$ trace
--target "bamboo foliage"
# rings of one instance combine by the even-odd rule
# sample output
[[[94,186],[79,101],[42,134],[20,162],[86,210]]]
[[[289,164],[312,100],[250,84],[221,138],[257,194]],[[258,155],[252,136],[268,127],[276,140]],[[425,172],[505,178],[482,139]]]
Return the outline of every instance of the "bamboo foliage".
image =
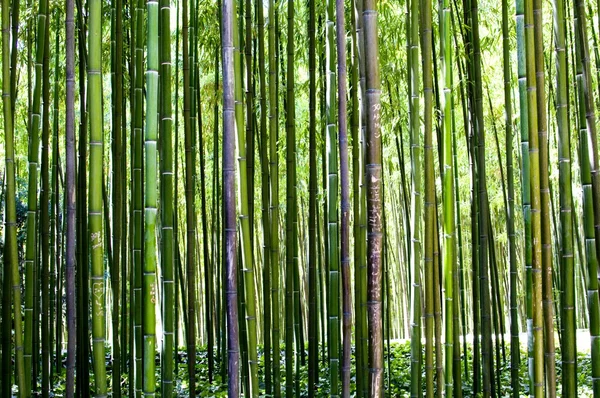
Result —
[[[598,100],[597,8],[582,1],[553,0],[553,24],[544,24],[543,4],[540,0],[503,1],[495,7],[488,0],[380,2],[373,0],[287,2],[142,0],[107,3],[96,0],[59,3],[2,1],[3,134],[3,208],[2,337],[0,389],[3,395],[49,396],[63,390],[65,396],[160,396],[223,394],[226,383],[229,396],[344,396],[553,396],[600,395],[600,310],[598,268],[600,215],[595,110]],[[583,353],[582,329],[589,329],[590,354]],[[49,22],[50,5],[58,18],[65,13],[65,24]],[[502,30],[502,48],[488,33]],[[521,374],[521,358],[527,356],[528,375]],[[520,150],[514,150],[515,129],[519,129]],[[527,331],[527,344],[520,342],[520,327]],[[410,355],[410,366],[396,366]],[[493,149],[485,133],[494,133]]]

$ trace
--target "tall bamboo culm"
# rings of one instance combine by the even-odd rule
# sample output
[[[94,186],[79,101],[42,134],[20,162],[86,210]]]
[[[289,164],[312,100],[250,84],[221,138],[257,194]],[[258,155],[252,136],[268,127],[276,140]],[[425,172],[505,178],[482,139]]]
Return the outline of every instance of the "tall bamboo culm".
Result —
[[[224,0],[222,14],[222,32],[223,84],[223,206],[224,238],[223,263],[226,277],[227,321],[228,373],[228,396],[234,398],[239,397],[240,376],[239,371],[239,341],[237,281],[237,244],[235,200],[235,111],[234,100],[235,82],[234,59],[234,19],[235,8],[232,0]]]
[[[37,19],[37,36],[34,67],[35,67],[35,75],[33,95],[33,106],[29,123],[28,162],[27,234],[25,261],[25,301],[24,350],[25,392],[26,397],[31,393],[32,385],[32,371],[33,367],[32,358],[34,347],[33,343],[35,330],[34,325],[34,295],[36,290],[35,271],[38,267],[37,218],[37,201],[38,181],[39,135],[42,118],[42,109],[41,109],[43,62],[45,50],[46,34],[46,21],[48,17],[48,4],[47,0],[41,0],[39,4]]]
[[[74,0],[66,0],[65,38],[66,70],[65,139],[65,155],[66,159],[65,182],[66,232],[65,268],[67,321],[66,319],[67,335],[66,381],[65,397],[70,398],[75,397],[75,357],[77,337],[76,325],[75,290],[76,242],[76,182],[75,123],[74,93],[75,85],[75,39]]]
[[[172,397],[174,389],[174,334],[177,315],[174,309],[176,298],[175,294],[174,267],[175,252],[177,248],[174,232],[174,204],[173,183],[174,179],[173,170],[172,106],[171,89],[171,23],[170,0],[160,0],[160,6],[160,92],[161,96],[160,111],[160,119],[161,169],[161,221],[162,231],[161,248],[162,288],[163,296],[162,307],[163,335],[161,351],[161,391],[163,397]]]
[[[378,61],[378,53],[377,0],[365,0],[363,9],[366,89],[366,116],[367,148],[366,155],[367,209],[368,231],[367,246],[368,308],[369,348],[369,397],[383,397],[384,391],[383,368],[383,335],[382,312],[382,286],[381,282],[382,270],[382,180],[380,114],[380,98],[381,94]]]
[[[238,178],[238,202],[240,218],[242,268],[244,280],[245,320],[246,318],[248,361],[250,389],[247,393],[253,397],[258,397],[259,390],[258,381],[258,373],[256,315],[256,297],[254,275],[254,264],[250,231],[248,189],[245,125],[244,116],[241,55],[240,40],[236,15],[234,13],[233,18],[234,68],[235,84],[235,114],[239,173]]]
[[[270,250],[272,290],[272,309],[273,317],[272,321],[273,365],[273,383],[275,396],[281,396],[280,339],[280,276],[279,233],[279,194],[278,125],[279,121],[278,104],[278,79],[276,38],[277,14],[275,10],[277,6],[276,0],[269,0],[268,50],[269,58],[268,64],[269,74],[268,84],[269,88],[269,128],[270,194],[271,200],[270,209],[271,239]]]
[[[433,398],[434,394],[434,295],[434,289],[438,288],[434,283],[434,236],[437,230],[435,208],[436,203],[434,182],[433,127],[433,77],[432,54],[432,9],[431,2],[424,0],[420,3],[421,18],[420,16],[421,61],[423,77],[423,100],[424,106],[423,115],[424,137],[424,221],[425,225],[424,236],[424,281],[425,285],[424,294],[425,301],[424,306],[425,340],[425,395],[429,398]]]
[[[345,398],[350,397],[351,367],[352,309],[350,286],[351,279],[350,270],[350,229],[349,225],[350,217],[350,195],[348,139],[347,124],[347,81],[346,58],[346,46],[345,9],[344,0],[336,0],[336,37],[338,86],[338,135],[340,170],[341,200],[340,258],[342,282],[342,311],[343,315],[342,338],[342,359],[341,370],[342,388],[341,395]]]
[[[556,111],[558,134],[560,201],[560,224],[561,228],[560,237],[560,277],[562,288],[561,305],[561,325],[563,329],[561,349],[562,353],[563,375],[562,392],[564,397],[577,395],[575,358],[576,352],[576,341],[574,333],[576,329],[574,252],[572,211],[573,207],[571,186],[572,182],[571,173],[571,149],[568,108],[567,73],[567,59],[565,37],[564,0],[554,0],[553,5],[553,12],[555,30],[554,35],[554,41],[556,50]]]
[[[326,107],[326,125],[327,177],[327,210],[328,222],[327,226],[328,242],[328,259],[329,281],[328,304],[329,323],[328,324],[330,393],[332,397],[337,397],[339,393],[339,358],[340,348],[339,285],[340,280],[339,259],[338,194],[338,147],[337,143],[336,94],[337,81],[336,70],[335,27],[335,0],[329,0],[326,5],[326,24],[325,28],[326,60],[326,91],[325,95]]]
[[[88,80],[89,94],[88,109],[90,124],[89,198],[88,213],[91,266],[90,281],[92,297],[92,324],[93,358],[95,382],[95,396],[104,397],[107,392],[107,383],[105,359],[105,299],[104,263],[103,222],[103,197],[102,193],[103,175],[103,151],[102,76],[101,68],[102,60],[101,42],[102,6],[101,0],[91,0],[89,4],[90,11],[89,18],[89,27]]]
[[[525,37],[525,49],[527,96],[527,107],[529,139],[529,152],[530,168],[529,179],[531,199],[532,269],[531,273],[532,321],[531,332],[533,336],[533,356],[532,389],[534,396],[541,397],[544,393],[544,354],[542,298],[542,268],[540,196],[539,150],[537,133],[538,129],[537,122],[537,100],[534,51],[535,51],[533,11],[533,0],[525,0],[524,15]]]
[[[445,395],[451,398],[454,394],[455,382],[453,375],[454,355],[454,344],[460,344],[454,341],[455,329],[459,326],[454,324],[454,286],[456,273],[455,238],[455,229],[454,166],[453,137],[454,133],[452,119],[452,48],[451,39],[452,35],[451,26],[451,12],[449,0],[444,0],[440,18],[440,51],[442,67],[440,77],[440,83],[444,89],[441,97],[442,121],[441,127],[443,132],[442,143],[442,157],[444,164],[442,178],[443,210],[442,214],[443,220],[443,234],[444,238],[443,247],[443,256],[445,303],[444,319],[445,331],[445,363],[444,368],[445,376]],[[461,389],[460,384],[456,388]]]
[[[503,48],[503,72],[505,116],[505,148],[507,163],[507,205],[506,214],[509,251],[510,285],[510,325],[511,347],[519,347],[518,299],[518,273],[516,251],[514,216],[514,188],[513,155],[512,79],[510,57],[510,45],[508,7],[508,0],[502,0],[502,26]],[[512,397],[517,398],[519,394],[519,372],[520,350],[510,350],[510,359]]]
[[[422,178],[422,170],[421,166],[422,148],[420,129],[420,94],[419,41],[419,0],[410,0],[409,41],[408,59],[410,74],[410,101],[409,106],[411,157],[411,184],[412,188],[411,211],[411,228],[410,273],[412,278],[411,289],[411,398],[422,397],[421,386],[422,347],[421,338],[421,313],[422,307],[421,300],[422,292],[421,277],[422,255]]]
[[[156,273],[157,263],[156,224],[158,208],[157,194],[158,166],[157,146],[158,136],[158,91],[159,45],[159,6],[157,0],[147,0],[147,45],[146,96],[145,135],[144,200],[145,204],[144,221],[144,251],[142,295],[143,299],[143,315],[142,330],[144,343],[143,348],[143,366],[144,370],[143,381],[143,396],[155,396],[155,363],[156,341],[156,318],[155,314],[156,296]]]
[[[595,107],[592,94],[591,71],[588,42],[585,3],[580,0],[576,0],[574,9],[577,76],[579,103],[578,123],[580,131],[580,155],[582,183],[584,191],[584,232],[586,240],[586,255],[590,272],[596,267],[596,272],[600,249],[600,232],[598,228],[598,221],[600,217],[600,187],[597,154],[597,142],[595,122]],[[593,386],[595,394],[600,394],[600,382],[597,377],[600,373],[600,368],[598,358],[600,354],[600,340],[597,338],[592,341],[591,349],[593,358],[592,372],[594,379]],[[597,288],[590,292],[590,287],[597,286],[598,282],[595,273],[590,273],[588,282],[588,299],[591,303],[590,310],[598,307],[596,295]],[[600,318],[597,310],[590,313],[590,332],[591,336],[597,336],[600,331]],[[593,218],[594,232],[589,224]],[[595,240],[593,245],[591,239]]]
[[[295,81],[294,56],[294,40],[289,38],[294,38],[294,0],[290,0],[287,6],[287,43],[286,54],[287,58],[286,83],[286,99],[285,103],[286,109],[286,199],[286,247],[285,262],[286,266],[285,279],[286,288],[285,295],[285,337],[286,377],[286,398],[291,398],[294,393],[293,360],[294,348],[294,297],[293,293],[294,287],[294,260],[296,243],[295,238],[297,234],[294,223],[295,205],[295,138],[295,110],[294,85]]]
[[[318,362],[318,320],[317,293],[318,289],[317,250],[317,232],[316,208],[317,204],[317,153],[316,130],[316,56],[315,0],[309,0],[309,10],[307,31],[309,44],[309,167],[309,204],[308,227],[309,233],[308,254],[308,274],[309,306],[308,329],[308,398],[313,398],[317,392],[316,384],[319,377]]]
[[[21,305],[21,293],[18,260],[16,216],[16,200],[14,133],[11,91],[11,81],[17,78],[11,73],[10,66],[10,0],[3,0],[1,9],[2,15],[2,95],[5,148],[5,174],[6,178],[5,209],[4,277],[9,280],[9,284],[3,284],[10,287],[10,294],[6,289],[3,293],[6,297],[12,295],[14,310],[14,317],[13,322],[14,326],[15,362],[16,381],[20,392],[24,392],[26,387],[23,352]],[[3,322],[11,322],[6,317]],[[6,353],[2,355],[11,356]]]

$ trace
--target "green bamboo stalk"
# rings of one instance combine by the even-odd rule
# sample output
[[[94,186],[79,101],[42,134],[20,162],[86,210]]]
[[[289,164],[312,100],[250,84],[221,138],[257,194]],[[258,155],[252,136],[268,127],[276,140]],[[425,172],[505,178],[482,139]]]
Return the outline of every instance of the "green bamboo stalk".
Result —
[[[35,53],[35,76],[33,94],[33,104],[29,124],[28,161],[28,184],[27,237],[25,259],[25,317],[24,356],[25,386],[24,394],[29,397],[32,387],[32,373],[33,365],[32,361],[34,332],[34,309],[35,271],[37,267],[37,204],[39,145],[39,135],[42,113],[41,107],[43,63],[45,50],[46,32],[46,21],[48,17],[48,4],[46,0],[39,1],[37,17],[37,37]]]
[[[526,292],[526,302],[528,349],[528,369],[530,384],[530,391],[533,391],[534,370],[533,349],[533,329],[532,264],[533,257],[532,248],[532,228],[530,170],[529,147],[529,130],[527,94],[526,61],[525,20],[524,12],[525,6],[524,0],[516,0],[517,37],[518,71],[520,112],[521,160],[521,184],[525,243],[524,241],[525,254]]]
[[[382,213],[381,182],[383,177],[381,159],[380,98],[381,94],[378,61],[378,55],[377,0],[365,0],[363,10],[365,59],[366,123],[367,150],[366,157],[367,205],[368,234],[367,243],[367,274],[368,278],[367,299],[369,338],[369,389],[371,397],[382,397],[384,392],[383,373],[383,349],[381,284],[382,222]]]
[[[19,37],[20,0],[15,0],[11,7],[12,19],[10,22],[12,33],[12,47],[10,50],[10,63],[11,71],[15,71],[17,68],[17,57],[18,53],[17,48]],[[17,79],[12,79],[10,83],[11,105],[11,111],[14,116],[17,96]],[[30,62],[28,62],[28,87],[31,87],[30,70]],[[28,50],[28,59],[31,59],[31,50],[29,45]],[[28,88],[28,98],[31,98],[31,90]],[[32,29],[27,29],[28,37]],[[27,4],[27,8],[31,8],[29,2]],[[29,101],[27,105],[32,105]],[[29,28],[28,24],[27,28]]]
[[[270,258],[273,265],[271,269],[272,289],[272,302],[273,324],[272,336],[273,348],[273,374],[274,396],[281,396],[280,359],[280,279],[279,240],[279,176],[278,153],[278,84],[276,34],[276,25],[278,25],[276,17],[276,0],[269,0],[268,46],[269,60],[269,132],[270,190],[271,203],[270,210],[271,253]]]
[[[161,261],[163,300],[162,306],[163,328],[163,338],[161,350],[161,392],[163,397],[172,397],[174,392],[174,352],[174,329],[177,317],[174,307],[174,303],[177,298],[174,294],[175,287],[174,276],[174,249],[175,245],[174,224],[173,166],[172,113],[171,82],[171,51],[170,4],[168,0],[161,0],[160,5],[160,89],[161,96],[160,111],[160,120],[161,168],[161,220],[162,232]]]
[[[537,112],[539,151],[541,230],[541,241],[542,255],[541,260],[542,274],[544,335],[544,349],[546,392],[549,397],[556,397],[556,382],[553,311],[552,268],[551,219],[549,205],[548,146],[544,61],[544,46],[542,34],[542,4],[540,0],[533,0],[533,7],[535,52],[535,65]],[[562,376],[569,378],[575,374],[569,371]]]
[[[203,139],[202,117],[201,106],[198,107],[198,150],[200,157],[200,188],[202,219],[203,253],[204,271],[205,292],[204,296],[205,300],[205,319],[207,339],[208,379],[212,384],[214,368],[214,355],[213,348],[214,344],[213,327],[213,321],[214,315],[212,311],[213,296],[212,279],[212,264],[209,253],[208,219],[207,215],[206,196],[206,187],[207,183],[205,173],[204,138]],[[199,105],[201,103],[200,90],[198,87],[197,92]]]
[[[55,323],[56,329],[51,328],[50,346],[55,341],[55,361],[52,371],[62,375],[62,332],[63,326],[62,314],[62,280],[61,276],[62,266],[61,258],[62,252],[61,231],[59,218],[60,210],[58,171],[59,157],[59,81],[61,77],[61,68],[59,62],[60,46],[59,10],[57,6],[55,14],[55,61],[53,99],[52,165],[51,176],[51,197],[50,220],[51,229],[50,236],[50,252],[52,287],[50,293],[50,303],[55,305],[51,308],[51,322]],[[56,300],[57,296],[61,298],[60,300]]]
[[[598,259],[600,252],[600,173],[598,169],[598,153],[595,120],[596,120],[592,88],[591,67],[590,62],[585,5],[582,1],[577,0],[575,17],[577,22],[576,28],[579,35],[576,44],[580,44],[580,53],[583,72],[582,77],[584,100],[586,107],[586,116],[588,147],[591,178],[592,180],[592,189],[594,216],[594,223],[596,242],[596,254]]]
[[[583,226],[585,241],[585,256],[588,271],[587,286],[588,306],[590,325],[592,368],[592,377],[594,393],[596,396],[600,391],[600,367],[597,361],[600,351],[599,337],[600,331],[600,306],[598,296],[598,284],[597,273],[598,265],[596,253],[596,245],[593,221],[593,202],[588,142],[586,137],[587,129],[585,117],[586,113],[586,106],[584,97],[583,72],[580,53],[582,47],[577,44],[576,70],[577,95],[578,101],[577,124],[579,131],[579,155],[580,173],[583,190]]]
[[[532,264],[532,306],[533,324],[531,329],[533,336],[533,393],[535,397],[543,396],[544,388],[543,327],[542,298],[542,268],[540,196],[540,180],[539,151],[538,138],[536,134],[529,134],[529,146],[531,201]],[[533,132],[538,132],[537,115],[535,64],[534,52],[535,48],[533,18],[533,0],[525,0],[525,47],[528,117],[528,131]]]
[[[129,74],[131,79],[130,86],[130,129],[131,133],[130,146],[130,158],[131,192],[129,211],[129,217],[131,221],[129,225],[129,246],[131,250],[129,271],[127,275],[129,282],[129,318],[128,327],[130,331],[128,340],[129,348],[129,357],[128,371],[131,380],[128,390],[129,395],[133,397],[140,397],[141,391],[137,387],[136,377],[139,373],[138,368],[138,364],[136,355],[139,350],[139,344],[137,339],[139,328],[136,328],[136,317],[135,312],[137,296],[136,283],[136,267],[139,262],[138,255],[139,245],[135,242],[135,238],[139,235],[136,229],[139,222],[136,201],[136,193],[139,189],[138,182],[139,177],[135,162],[138,157],[136,153],[136,149],[138,145],[138,136],[139,128],[136,128],[136,103],[137,99],[136,82],[136,28],[137,13],[135,7],[137,3],[131,2],[129,11],[132,17],[132,22],[130,25],[130,31],[132,47],[130,50]]]
[[[156,268],[157,262],[156,253],[157,249],[156,236],[156,221],[158,209],[157,192],[158,169],[157,152],[158,128],[158,94],[159,42],[159,19],[158,0],[147,0],[147,54],[146,87],[147,98],[146,103],[145,138],[144,150],[145,154],[144,197],[145,212],[144,219],[144,230],[145,236],[144,245],[143,280],[142,292],[143,302],[143,321],[142,325],[143,341],[143,396],[155,396],[155,381],[156,321],[155,316],[156,294]]]
[[[89,4],[90,11],[89,18],[89,36],[88,71],[90,135],[89,205],[89,214],[88,212],[91,267],[90,282],[92,290],[92,321],[93,361],[95,380],[95,396],[102,397],[107,394],[106,369],[104,354],[105,348],[105,291],[103,258],[104,254],[102,225],[103,219],[102,189],[103,150],[102,111],[102,74],[101,69],[102,57],[101,46],[102,2],[98,0],[91,0]]]
[[[408,59],[411,79],[409,83],[410,89],[410,101],[409,105],[410,121],[411,167],[412,173],[411,177],[412,193],[413,197],[411,201],[411,238],[412,246],[410,252],[410,274],[412,278],[411,301],[411,398],[422,397],[421,376],[422,351],[421,334],[421,302],[422,288],[421,283],[422,249],[421,231],[422,225],[422,197],[421,160],[422,148],[420,134],[420,100],[419,89],[420,85],[419,52],[419,2],[415,0],[410,0],[410,26]]]
[[[89,266],[82,265],[89,264],[90,246],[88,231],[88,205],[85,193],[88,189],[87,173],[86,168],[88,160],[88,119],[87,104],[89,100],[86,74],[88,69],[87,38],[88,27],[84,22],[84,15],[85,10],[80,0],[76,0],[77,15],[79,69],[79,117],[78,169],[77,210],[77,242],[79,270],[76,275],[78,279],[76,286],[78,290],[77,329],[79,333],[78,340],[82,343],[77,345],[79,359],[91,357],[90,345],[82,342],[89,342],[90,306]],[[91,371],[89,361],[77,361],[78,371],[76,395],[89,394],[91,386],[90,377]]]
[[[11,81],[17,78],[10,72],[10,58],[11,52],[9,48],[10,30],[10,0],[2,0],[2,94],[5,147],[5,176],[6,181],[5,210],[4,277],[8,279],[14,306],[14,330],[16,377],[20,396],[26,396],[26,383],[24,365],[21,311],[21,292],[18,261],[16,213],[16,193],[14,151],[14,130],[11,93]],[[3,386],[9,387],[10,383],[4,377]],[[9,319],[4,318],[3,323],[6,330]],[[5,297],[10,297],[6,289],[3,293]],[[4,357],[11,357],[6,351]]]
[[[284,104],[286,112],[286,197],[286,222],[285,280],[285,352],[286,374],[286,398],[291,398],[294,393],[293,377],[294,331],[293,327],[294,319],[293,273],[294,241],[294,225],[293,221],[294,205],[294,183],[295,147],[295,114],[294,91],[294,40],[289,40],[294,37],[294,1],[288,1],[287,17],[288,25],[287,38],[288,36],[287,47],[286,94]]]
[[[454,339],[455,333],[454,328],[459,326],[454,324],[454,284],[456,271],[455,240],[455,227],[454,173],[453,129],[451,113],[452,101],[452,75],[451,12],[449,0],[444,0],[440,18],[440,52],[442,68],[441,72],[441,82],[443,86],[443,96],[441,96],[442,122],[441,126],[443,134],[442,148],[442,158],[444,162],[442,178],[443,212],[442,211],[444,240],[443,247],[444,284],[445,296],[445,362],[444,371],[446,375],[445,382],[445,394],[449,397],[454,395],[453,373],[454,357]]]
[[[434,331],[434,290],[439,287],[434,285],[434,236],[436,227],[435,218],[435,202],[433,142],[433,133],[432,129],[433,117],[433,80],[432,59],[431,2],[422,0],[420,6],[421,16],[420,20],[421,54],[423,77],[424,109],[423,117],[424,133],[424,183],[425,187],[424,208],[425,229],[424,234],[424,266],[425,288],[424,292],[425,300],[424,311],[425,333],[425,369],[426,397],[434,397],[434,345],[433,339]]]
[[[144,0],[135,0],[134,49],[135,53],[134,62],[134,77],[133,102],[134,106],[133,125],[133,151],[132,158],[133,164],[132,168],[133,182],[132,192],[133,212],[133,232],[132,259],[133,291],[132,310],[134,341],[134,363],[133,380],[136,397],[142,396],[143,387],[143,336],[142,331],[143,305],[142,301],[143,279],[143,237],[144,219],[142,214],[143,208],[143,105],[144,99],[143,95],[144,29]]]
[[[318,322],[317,293],[318,289],[317,282],[318,278],[317,261],[317,222],[316,218],[317,204],[317,162],[316,121],[316,56],[315,1],[309,0],[309,10],[307,31],[308,35],[309,65],[309,179],[308,240],[308,292],[309,296],[308,329],[308,398],[313,398],[317,392],[316,383],[319,378],[318,357]]]
[[[246,143],[242,97],[241,64],[241,58],[238,31],[235,14],[234,17],[233,32],[235,80],[235,111],[238,152],[239,174],[238,178],[239,192],[239,206],[242,252],[242,269],[244,278],[246,318],[246,324],[248,336],[248,364],[250,372],[250,395],[256,398],[259,393],[258,374],[256,316],[256,298],[254,278],[254,263],[252,253],[252,244],[250,238],[250,229],[248,203],[248,194],[246,158]]]
[[[342,276],[342,296],[343,319],[342,336],[343,344],[341,369],[342,377],[342,397],[349,398],[350,394],[351,362],[351,340],[352,318],[350,288],[350,232],[349,228],[350,210],[350,195],[347,120],[347,94],[346,47],[345,11],[344,0],[336,0],[336,34],[337,56],[337,73],[339,78],[338,87],[338,121],[339,125],[338,136],[340,163],[341,204],[340,256]]]
[[[120,300],[121,292],[120,280],[122,271],[123,261],[121,254],[122,248],[122,221],[124,213],[123,181],[126,171],[122,166],[123,162],[123,132],[122,128],[123,122],[122,112],[123,106],[123,73],[122,69],[123,57],[122,27],[123,7],[122,0],[118,0],[114,4],[111,15],[111,89],[113,94],[112,99],[112,143],[111,147],[113,180],[112,185],[113,229],[112,242],[113,254],[111,276],[111,286],[113,298],[112,303],[112,321],[113,337],[112,342],[113,364],[112,390],[115,397],[121,397],[121,348],[120,320],[121,304]]]
[[[453,384],[456,386],[462,386],[462,368],[467,375],[468,373],[468,361],[464,361],[464,367],[461,355],[461,348],[459,343],[461,332],[461,321],[462,325],[463,335],[466,335],[466,306],[464,294],[463,259],[463,249],[461,225],[460,196],[458,178],[458,168],[456,134],[452,134],[453,172],[454,180],[453,185],[455,200],[455,223],[458,252],[458,268],[455,264],[453,279],[454,279],[453,291],[456,293],[453,300],[454,308],[453,307],[454,322],[454,349],[453,356],[455,362],[453,366]],[[454,96],[450,95],[451,109],[451,125],[452,131],[456,132],[456,123],[454,103]],[[463,394],[462,388],[455,388],[454,392],[455,398],[462,398]],[[454,19],[450,10],[452,25],[452,30],[455,31]],[[450,86],[454,88],[454,75],[451,73],[451,82]],[[463,344],[464,348],[463,352],[467,352],[465,339],[463,337]],[[460,289],[460,295],[456,294]]]
[[[186,338],[188,358],[188,374],[190,385],[190,397],[194,397],[196,380],[195,371],[195,337],[194,326],[195,310],[194,306],[195,260],[195,232],[194,185],[194,172],[192,156],[193,152],[192,141],[191,100],[192,102],[190,63],[190,54],[194,49],[190,49],[189,18],[188,1],[184,0],[182,4],[183,13],[182,17],[183,75],[183,106],[185,145],[185,192],[186,214],[186,256],[187,278],[188,285],[186,310],[188,322],[186,322]]]
[[[493,358],[491,335],[491,300],[489,280],[488,249],[488,237],[487,194],[485,164],[485,135],[483,113],[481,62],[481,53],[479,33],[479,17],[477,0],[470,2],[469,7],[465,7],[465,14],[469,28],[469,75],[470,84],[468,90],[471,103],[473,122],[473,133],[471,138],[472,164],[477,167],[472,168],[473,196],[477,198],[474,210],[472,228],[474,245],[476,241],[477,250],[473,250],[473,263],[474,303],[479,303],[481,318],[481,367],[483,375],[483,396],[489,396],[492,392],[493,379],[492,368]],[[478,325],[475,325],[474,375],[479,372],[478,337]],[[474,392],[479,393],[479,377],[476,375]]]
[[[514,347],[520,347],[519,338],[518,307],[518,276],[516,252],[514,217],[514,195],[513,148],[512,93],[512,81],[510,63],[510,40],[508,28],[508,0],[502,0],[502,25],[503,47],[503,74],[505,109],[505,150],[507,162],[507,210],[506,214],[509,251],[510,283],[510,311],[511,345],[511,360],[510,364],[511,372],[511,379],[512,397],[517,398],[519,395],[519,375],[520,349]]]
[[[42,370],[41,387],[42,397],[48,397],[50,389],[50,376],[51,362],[49,329],[51,329],[50,318],[50,270],[49,235],[50,231],[49,208],[49,191],[50,187],[49,174],[49,152],[50,126],[50,93],[49,64],[50,20],[49,16],[45,19],[44,34],[48,38],[44,42],[44,54],[42,70],[42,78],[43,82],[42,95],[43,104],[42,109],[41,172],[40,201],[41,205],[40,212],[40,229],[41,281],[46,281],[41,288],[41,366]]]
[[[584,4],[578,1],[575,5],[574,12],[575,24],[576,74],[579,109],[578,113],[580,170],[583,189],[584,231],[586,246],[586,254],[588,266],[588,300],[590,323],[590,333],[592,340],[591,352],[593,360],[592,375],[594,395],[600,394],[600,384],[599,380],[600,368],[594,360],[600,356],[600,343],[597,337],[600,331],[597,270],[598,248],[598,231],[595,226],[597,218],[597,210],[595,201],[597,197],[596,192],[597,186],[594,185],[594,171],[597,166],[595,146],[596,141],[595,116],[591,91],[591,86],[589,58],[589,52],[587,45],[586,25]]]
[[[560,219],[561,233],[560,258],[562,294],[561,301],[561,323],[563,327],[563,338],[561,346],[563,370],[563,396],[573,396],[577,395],[575,354],[576,356],[576,341],[574,333],[576,329],[575,292],[575,278],[573,244],[573,234],[571,178],[571,151],[569,125],[567,82],[567,61],[565,37],[564,0],[554,0],[553,5],[553,11],[555,32],[554,37],[556,56],[556,108],[558,135],[559,161],[560,205]]]
[[[265,52],[265,29],[264,6],[262,2],[257,2],[258,45],[258,71],[259,79],[260,131],[260,146],[261,180],[261,192],[263,247],[263,309],[264,313],[263,322],[264,359],[265,383],[265,392],[268,396],[273,391],[272,374],[272,354],[271,350],[272,342],[270,330],[272,329],[272,314],[270,297],[272,284],[271,273],[272,264],[271,259],[270,202],[270,184],[267,127],[267,104],[266,81]]]
[[[328,321],[330,396],[337,397],[339,393],[339,382],[340,322],[339,311],[340,307],[339,298],[339,283],[340,279],[339,260],[340,255],[338,241],[339,237],[338,214],[338,168],[336,104],[336,89],[337,81],[336,70],[335,27],[335,4],[333,0],[329,0],[326,5],[325,39],[326,49],[326,92],[325,96],[326,106],[326,143],[328,176],[327,177],[327,206],[328,222],[327,226],[328,242],[329,287],[328,300],[329,323]]]

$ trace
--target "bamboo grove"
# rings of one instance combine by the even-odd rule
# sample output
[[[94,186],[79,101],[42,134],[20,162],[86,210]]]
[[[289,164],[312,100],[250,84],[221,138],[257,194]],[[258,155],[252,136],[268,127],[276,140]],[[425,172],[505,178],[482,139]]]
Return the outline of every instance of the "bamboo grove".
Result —
[[[437,0],[253,0],[2,0],[2,188],[0,392],[2,397],[240,396],[251,397],[516,396],[600,396],[600,180],[596,111],[600,103],[600,4],[590,0]]]

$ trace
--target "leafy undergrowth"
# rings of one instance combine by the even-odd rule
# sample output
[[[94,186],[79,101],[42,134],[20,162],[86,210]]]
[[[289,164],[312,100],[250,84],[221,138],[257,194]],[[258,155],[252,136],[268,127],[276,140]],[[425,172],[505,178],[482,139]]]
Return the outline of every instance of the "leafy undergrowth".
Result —
[[[386,346],[385,359],[385,389],[387,397],[408,397],[410,389],[410,345],[408,341],[399,343],[391,343],[389,360]],[[218,358],[216,364],[212,382],[209,382],[208,367],[208,354],[204,349],[197,354],[196,371],[196,392],[199,397],[227,397],[227,387],[226,380],[220,372]],[[509,397],[511,392],[510,377],[510,348],[507,344],[505,353],[500,352],[500,363],[495,366],[496,391],[498,397]],[[591,380],[591,361],[589,353],[578,353],[578,388],[580,397],[592,397]],[[175,392],[177,397],[189,397],[189,383],[187,367],[187,358],[185,352],[179,352]],[[319,381],[317,385],[317,397],[329,397],[329,375],[328,366],[324,359],[324,351],[319,349]],[[472,347],[468,345],[468,374],[465,373],[464,352],[463,357],[462,390],[465,397],[473,397],[472,374]],[[519,373],[520,377],[520,391],[522,396],[528,395],[529,389],[527,370],[526,352],[521,351],[521,357]],[[299,369],[299,380],[293,380],[293,384],[299,383],[301,393],[299,397],[307,397],[308,369],[306,365],[301,365]],[[63,371],[62,375],[56,375],[54,381],[53,396],[62,397],[64,393],[65,376]],[[259,371],[260,387],[263,394],[265,390],[264,379],[264,358],[260,350],[259,355]],[[557,351],[556,361],[557,381],[557,390],[560,396],[561,369],[560,352]],[[284,352],[282,350],[281,375],[281,391],[284,395],[286,386],[285,373]],[[121,388],[123,396],[129,396],[129,377],[124,373],[121,382]],[[355,365],[352,361],[351,384],[351,396],[355,396]],[[156,396],[160,397],[160,362],[157,356],[157,392]],[[107,358],[107,372],[110,378],[112,362]],[[423,366],[422,389],[425,390],[425,371]],[[93,386],[93,375],[90,382]],[[109,378],[108,385],[112,385]]]

